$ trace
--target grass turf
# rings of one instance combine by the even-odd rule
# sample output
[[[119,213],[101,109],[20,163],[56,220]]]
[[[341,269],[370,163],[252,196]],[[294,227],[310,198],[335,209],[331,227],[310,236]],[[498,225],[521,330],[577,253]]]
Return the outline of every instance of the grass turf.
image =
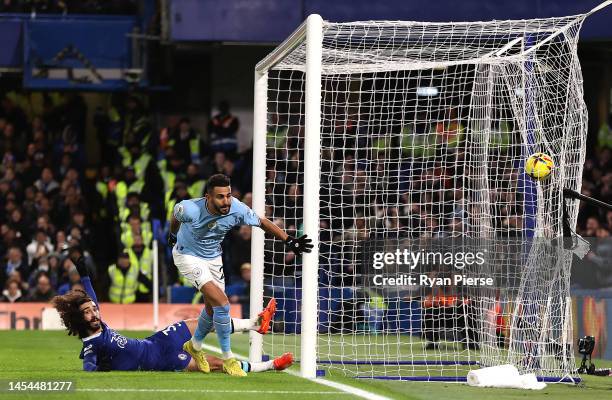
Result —
[[[81,371],[81,361],[78,356],[81,347],[80,341],[61,332],[25,331],[0,331],[0,379],[6,388],[6,380],[36,380],[40,381],[71,380],[76,381],[76,391],[68,393],[14,393],[0,392],[0,399],[46,398],[57,399],[145,399],[158,398],[171,399],[176,398],[237,399],[261,398],[270,399],[314,399],[335,397],[339,400],[354,397],[338,390],[287,374],[272,372],[251,374],[246,378],[234,378],[221,374],[212,374],[157,372],[123,372],[89,373]],[[473,388],[460,384],[400,382],[368,380],[357,380],[334,373],[328,379],[395,399],[422,399],[433,400],[451,398],[455,400],[466,399],[536,399],[540,398],[569,399],[585,396],[589,398],[608,398],[612,386],[612,378],[585,376],[583,386],[551,385],[539,392],[528,391]],[[248,349],[248,335],[234,335],[233,347],[237,353],[246,354]],[[132,337],[147,337],[147,332],[123,332]],[[597,367],[612,366],[612,362],[598,361]],[[215,338],[213,334],[209,339],[210,344],[215,344]]]

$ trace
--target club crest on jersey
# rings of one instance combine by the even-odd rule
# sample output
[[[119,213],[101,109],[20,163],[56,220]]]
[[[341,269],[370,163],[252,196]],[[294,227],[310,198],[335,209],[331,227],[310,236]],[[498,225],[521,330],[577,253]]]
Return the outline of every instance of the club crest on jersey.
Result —
[[[178,358],[183,361],[185,361],[187,359],[187,355],[183,353],[179,353],[181,354],[178,354]]]
[[[111,343],[114,342],[116,342],[117,346],[121,348],[125,348],[125,346],[127,343],[127,338],[115,332],[111,332]]]
[[[202,275],[202,271],[201,268],[194,268],[193,271],[193,275],[194,279],[196,279]]]
[[[211,221],[213,222],[209,222],[207,225],[208,228],[211,229],[215,228],[217,226],[217,222],[215,221]]]

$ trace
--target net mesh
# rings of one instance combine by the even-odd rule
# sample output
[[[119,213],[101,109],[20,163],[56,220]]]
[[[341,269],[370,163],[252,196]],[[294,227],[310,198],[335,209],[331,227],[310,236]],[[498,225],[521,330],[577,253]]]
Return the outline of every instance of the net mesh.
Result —
[[[564,377],[574,374],[569,289],[571,254],[542,242],[526,242],[531,237],[546,239],[562,236],[563,188],[580,189],[587,119],[582,96],[582,77],[575,47],[583,16],[562,18],[468,23],[429,23],[386,21],[323,24],[323,40],[320,151],[320,209],[318,363],[330,371],[353,376],[419,376],[424,378],[465,375],[469,369],[507,363],[542,376]],[[303,202],[306,42],[301,43],[268,70],[267,112],[266,215],[292,235],[302,234]],[[408,285],[374,287],[367,282],[366,248],[374,246],[413,246],[432,249],[432,241],[453,237],[478,239],[488,251],[487,262],[468,273],[495,278],[495,288],[436,288]],[[264,338],[264,353],[294,352],[299,357],[301,262],[278,241],[265,241],[264,292],[280,302],[272,334]],[[523,173],[524,160],[534,152],[545,152],[556,162],[552,177],[537,183]],[[567,204],[571,226],[577,219],[577,203]],[[429,277],[448,278],[452,272],[441,268]],[[388,274],[402,272],[395,264]]]

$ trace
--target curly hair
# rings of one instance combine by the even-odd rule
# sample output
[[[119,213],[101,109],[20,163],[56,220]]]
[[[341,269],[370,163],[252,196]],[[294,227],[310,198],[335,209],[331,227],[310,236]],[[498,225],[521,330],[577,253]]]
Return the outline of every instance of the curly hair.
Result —
[[[61,319],[69,334],[83,338],[88,336],[88,324],[83,317],[83,313],[80,309],[80,306],[85,303],[93,301],[91,297],[84,291],[79,289],[74,289],[63,295],[56,296],[52,299],[52,303],[60,315]]]

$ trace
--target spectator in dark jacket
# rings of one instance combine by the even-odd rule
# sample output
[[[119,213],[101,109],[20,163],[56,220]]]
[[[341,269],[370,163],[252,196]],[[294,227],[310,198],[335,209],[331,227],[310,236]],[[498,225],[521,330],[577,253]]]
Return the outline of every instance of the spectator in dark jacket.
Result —
[[[37,285],[31,291],[28,297],[28,302],[48,302],[55,296],[55,292],[51,284],[51,281],[47,273],[42,272],[38,274],[36,281]]]
[[[237,150],[237,141],[236,137],[239,127],[239,122],[238,118],[231,114],[229,105],[226,101],[222,101],[219,105],[219,113],[212,118],[209,124],[209,133],[211,149],[214,152],[220,151],[227,153],[235,153]]]
[[[189,163],[191,162],[198,163],[200,162],[199,155],[199,136],[196,131],[192,128],[190,120],[187,118],[181,118],[178,128],[172,135],[173,147],[175,148],[177,156]]]
[[[27,263],[24,259],[22,250],[18,246],[13,246],[8,249],[7,263],[3,265],[2,269],[2,273],[0,273],[0,279],[2,279],[1,286],[4,287],[5,281],[15,271],[19,272],[21,277],[28,277],[29,273],[29,268]]]
[[[61,188],[58,182],[54,180],[53,173],[50,168],[44,168],[41,173],[41,177],[34,184],[36,188],[47,196],[52,195]]]
[[[234,276],[241,276],[241,266],[246,263],[250,263],[251,253],[251,227],[245,225],[240,227],[236,230],[232,231],[232,239],[229,243],[231,247],[230,254],[231,252],[231,259],[230,263],[231,267],[231,274]]]

